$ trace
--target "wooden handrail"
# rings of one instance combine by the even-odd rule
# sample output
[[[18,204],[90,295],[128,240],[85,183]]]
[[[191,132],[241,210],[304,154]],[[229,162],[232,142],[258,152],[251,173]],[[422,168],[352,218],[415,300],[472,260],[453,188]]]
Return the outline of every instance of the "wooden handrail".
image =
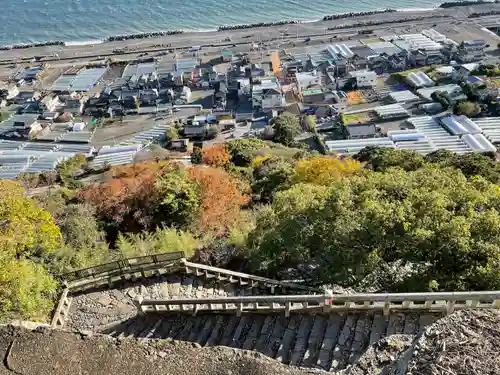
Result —
[[[482,291],[478,292],[448,292],[426,293],[399,293],[365,294],[337,295],[321,294],[323,295],[286,295],[264,296],[239,296],[208,298],[172,299],[141,299],[141,305],[165,305],[188,304],[210,304],[233,303],[276,303],[299,302],[323,302],[328,301],[328,304],[344,303],[349,302],[357,303],[368,302],[405,302],[446,301],[450,300],[457,301],[500,301],[500,291]]]
[[[277,286],[314,292],[323,292],[320,289],[278,280],[271,279],[239,272],[229,270],[211,266],[190,262],[184,259],[183,258],[182,262],[187,269],[191,269],[202,270],[210,273],[224,275],[236,278],[237,279],[245,279],[270,285],[271,286]]]
[[[330,313],[337,311],[381,311],[387,316],[390,311],[413,310],[450,313],[456,310],[475,308],[487,308],[500,309],[500,291],[486,291],[482,292],[450,292],[428,293],[397,293],[375,294],[333,295],[329,292],[322,295],[292,295],[270,296],[242,296],[213,298],[160,300],[144,299],[139,295],[134,301],[139,313],[156,312],[185,312],[195,314],[199,311],[214,312],[236,312],[239,316],[243,311],[264,312],[279,312],[284,311],[287,317],[291,311]]]
[[[87,268],[73,271],[62,275],[62,278],[68,282],[74,282],[83,279],[96,278],[107,273],[115,271],[121,271],[125,273],[131,269],[146,265],[159,264],[183,259],[185,255],[183,251],[178,252],[157,254],[145,256],[129,258],[115,261]]]

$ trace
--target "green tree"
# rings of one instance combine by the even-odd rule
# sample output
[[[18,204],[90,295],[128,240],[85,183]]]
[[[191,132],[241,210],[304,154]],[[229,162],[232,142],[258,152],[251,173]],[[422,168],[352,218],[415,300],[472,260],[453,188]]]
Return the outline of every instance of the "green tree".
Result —
[[[164,141],[166,146],[169,147],[170,147],[172,141],[178,139],[179,139],[179,130],[172,126],[170,126],[166,129],[165,133],[165,137]]]
[[[481,107],[479,104],[469,101],[460,101],[454,105],[453,110],[454,113],[460,115],[464,115],[468,117],[474,117],[478,116],[481,112]]]
[[[244,167],[248,167],[251,163],[255,157],[261,150],[269,148],[267,144],[263,141],[259,139],[253,138],[246,139],[240,139],[232,140],[226,143],[227,148],[231,156],[231,161],[235,166]]]
[[[175,168],[170,168],[165,170],[156,182],[156,187],[158,194],[155,205],[151,208],[156,222],[160,225],[175,226],[181,228],[190,224],[192,219],[196,216],[200,207],[200,201],[199,188],[196,182],[191,179],[185,169]]]
[[[289,188],[292,184],[295,173],[295,168],[292,162],[283,158],[273,156],[266,159],[254,169],[253,175],[255,183],[252,185],[252,189],[255,194],[258,194],[262,201],[270,201],[276,192],[282,190]]]
[[[257,221],[257,227],[250,237],[252,259],[266,269],[275,272],[277,268],[292,268],[304,263],[316,265],[314,279],[324,283],[338,283],[345,286],[355,286],[370,273],[382,265],[397,262],[420,264],[423,268],[410,282],[393,286],[394,290],[422,290],[438,284],[440,290],[497,290],[500,286],[500,223],[498,187],[479,177],[468,180],[460,171],[436,166],[427,166],[407,173],[401,169],[389,169],[386,173],[372,172],[342,180],[330,188],[307,185],[298,185],[289,190],[276,194],[273,204],[263,212]]]
[[[6,319],[16,316],[26,319],[44,319],[52,307],[52,298],[56,289],[56,283],[40,263],[51,256],[55,252],[61,241],[61,234],[52,217],[47,211],[37,207],[34,201],[24,196],[24,191],[17,183],[10,181],[0,181],[0,319]]]
[[[87,166],[87,162],[86,157],[82,154],[78,154],[71,158],[66,160],[61,163],[57,166],[57,171],[61,184],[69,188],[79,188],[83,186],[80,181],[75,180],[76,175],[83,172]]]
[[[474,153],[458,154],[445,150],[440,150],[426,155],[426,162],[437,163],[442,166],[455,168],[459,170],[467,177],[479,176],[483,177],[489,181],[497,184],[500,183],[500,164],[496,162],[495,154],[482,154]]]
[[[167,228],[158,228],[155,232],[151,233],[128,234],[124,235],[120,234],[117,241],[117,250],[124,258],[133,257],[164,253],[183,251],[188,259],[194,255],[196,249],[200,248],[202,243],[191,234],[180,230]]]
[[[305,116],[303,119],[303,126],[306,131],[311,133],[315,133],[317,132],[316,127],[316,117],[312,115],[308,115],[310,116]]]
[[[51,263],[51,268],[60,273],[68,272],[75,269],[84,268],[110,261],[112,257],[109,248],[105,241],[105,233],[101,231],[95,216],[95,209],[88,204],[73,204],[65,207],[62,212],[58,213],[56,216],[57,223],[61,230],[64,240],[64,244],[57,251]]]
[[[355,159],[363,163],[368,167],[376,171],[384,171],[391,167],[399,167],[407,171],[412,171],[416,170],[424,165],[424,157],[413,150],[382,148],[374,146],[369,146],[362,149],[359,153],[354,156]]]
[[[211,125],[210,125],[207,131],[207,135],[206,138],[209,139],[213,139],[217,137],[220,133],[220,130],[218,126],[219,125],[213,124]]]
[[[194,147],[192,152],[191,155],[191,163],[194,164],[202,164],[203,162],[203,155],[202,151],[200,147]]]
[[[442,91],[436,91],[431,94],[431,98],[435,101],[439,102],[442,106],[444,110],[448,109],[450,106],[450,101],[446,92]]]
[[[291,145],[294,141],[295,137],[301,134],[302,131],[299,120],[297,117],[287,113],[285,113],[272,120],[271,124],[274,130],[274,135],[273,140],[286,146]]]

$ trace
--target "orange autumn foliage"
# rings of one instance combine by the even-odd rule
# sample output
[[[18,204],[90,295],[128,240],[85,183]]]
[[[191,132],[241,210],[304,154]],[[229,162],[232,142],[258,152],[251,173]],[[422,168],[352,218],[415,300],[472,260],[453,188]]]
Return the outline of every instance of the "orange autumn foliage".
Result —
[[[196,225],[197,229],[201,231],[211,231],[217,234],[222,234],[240,217],[241,213],[240,207],[248,202],[248,198],[241,189],[241,183],[238,183],[233,177],[223,170],[209,167],[196,166],[189,169],[189,175],[199,184],[201,195],[201,210]],[[249,192],[249,185],[245,188]]]
[[[216,168],[222,168],[228,165],[230,161],[231,157],[230,153],[228,152],[227,147],[223,144],[217,144],[202,150],[202,159],[203,163]]]
[[[108,173],[106,181],[89,186],[79,191],[79,197],[94,205],[101,219],[108,223],[116,226],[120,231],[133,232],[139,232],[143,230],[154,230],[157,225],[162,225],[164,212],[158,211],[158,203],[161,199],[161,192],[156,181],[168,169],[184,167],[167,163],[139,163],[137,164],[112,168]],[[241,211],[240,207],[248,202],[247,194],[250,190],[249,184],[243,184],[221,169],[203,166],[195,166],[185,169],[187,177],[198,185],[200,208],[192,219],[192,228],[204,232],[208,231],[217,235],[222,234],[240,217]]]
[[[165,168],[169,167],[169,163],[149,163],[146,162],[114,167],[106,174],[104,182],[91,185],[79,191],[78,196],[96,207],[96,211],[102,219],[109,223],[115,223],[121,230],[134,231],[139,231],[143,229],[154,229],[155,224],[150,211],[158,196],[156,188],[156,180]]]

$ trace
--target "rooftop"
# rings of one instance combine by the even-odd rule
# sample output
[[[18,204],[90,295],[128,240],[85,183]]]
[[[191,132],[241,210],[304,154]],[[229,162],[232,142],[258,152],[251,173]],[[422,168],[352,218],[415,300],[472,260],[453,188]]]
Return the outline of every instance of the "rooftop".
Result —
[[[373,52],[377,54],[381,54],[386,53],[384,54],[390,55],[395,54],[401,52],[401,48],[390,42],[376,42],[374,43],[368,43],[367,45]]]

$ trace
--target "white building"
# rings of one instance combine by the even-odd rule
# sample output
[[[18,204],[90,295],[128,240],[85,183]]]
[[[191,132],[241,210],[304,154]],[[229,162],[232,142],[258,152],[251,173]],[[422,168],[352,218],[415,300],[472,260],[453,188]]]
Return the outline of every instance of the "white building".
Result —
[[[364,88],[368,87],[370,88],[376,85],[377,76],[376,72],[367,70],[359,70],[357,71],[353,71],[350,73],[351,77],[357,78],[356,79],[356,83],[358,88]]]
[[[253,108],[264,110],[265,109],[269,109],[282,108],[286,106],[286,101],[280,86],[278,82],[270,79],[268,80],[264,80],[259,84],[254,84],[252,88],[252,102]]]

